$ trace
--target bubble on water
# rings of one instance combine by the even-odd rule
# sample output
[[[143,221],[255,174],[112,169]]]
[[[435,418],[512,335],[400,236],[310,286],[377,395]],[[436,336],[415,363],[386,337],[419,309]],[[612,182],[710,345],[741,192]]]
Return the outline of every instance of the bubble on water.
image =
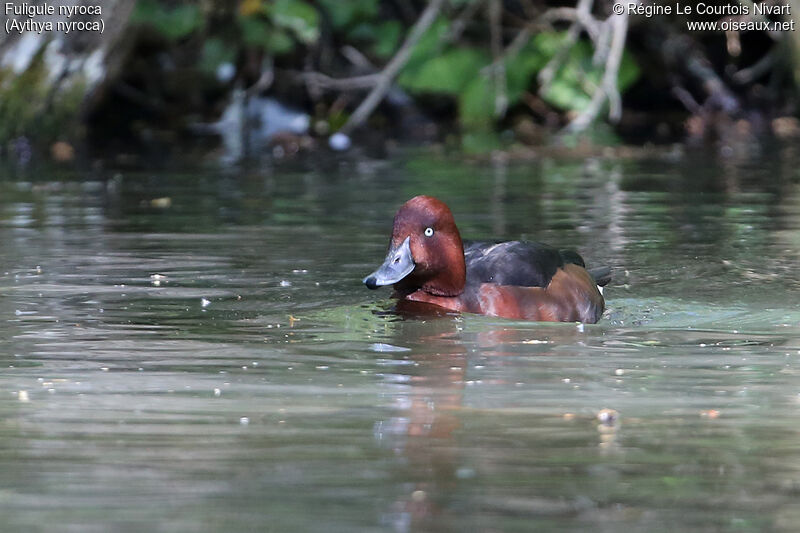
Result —
[[[29,395],[27,391],[25,390],[20,390],[18,393],[18,400],[21,402],[25,403],[29,402]]]
[[[613,409],[605,408],[600,410],[597,414],[597,418],[602,424],[609,425],[613,425],[618,421],[619,417],[619,413]]]
[[[201,307],[205,308],[211,304],[211,301],[205,298],[201,298]]]

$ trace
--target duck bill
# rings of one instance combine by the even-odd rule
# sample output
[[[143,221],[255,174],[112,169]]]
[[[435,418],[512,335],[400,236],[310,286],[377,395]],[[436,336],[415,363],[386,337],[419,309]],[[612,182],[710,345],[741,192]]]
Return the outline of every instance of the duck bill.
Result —
[[[374,272],[363,279],[363,283],[370,289],[376,289],[381,286],[392,285],[400,281],[410,274],[414,270],[415,265],[410,248],[410,237],[407,237],[399,247],[390,249],[382,265]]]

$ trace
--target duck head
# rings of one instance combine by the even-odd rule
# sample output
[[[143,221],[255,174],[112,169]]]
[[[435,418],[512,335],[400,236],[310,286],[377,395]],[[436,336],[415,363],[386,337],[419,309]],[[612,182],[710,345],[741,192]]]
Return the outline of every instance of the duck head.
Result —
[[[370,289],[392,284],[398,292],[406,294],[419,290],[438,296],[457,296],[464,290],[466,271],[462,241],[450,209],[438,199],[428,196],[416,196],[404,204],[395,215],[392,235],[387,255],[382,265],[362,281]]]

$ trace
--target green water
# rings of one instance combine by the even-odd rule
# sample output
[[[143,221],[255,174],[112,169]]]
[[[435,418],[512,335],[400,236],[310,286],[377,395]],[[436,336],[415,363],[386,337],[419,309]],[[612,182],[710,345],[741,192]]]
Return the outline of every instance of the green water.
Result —
[[[4,170],[0,176],[0,523],[9,531],[643,531],[795,531],[800,517],[800,157],[787,150],[756,159],[721,164],[697,154],[617,161],[604,159],[485,164],[411,153],[388,160],[347,160],[287,167],[69,172]],[[434,194],[449,203],[465,238],[534,239],[579,250],[591,265],[612,265],[616,280],[606,289],[607,313],[597,326],[525,323],[476,316],[402,317],[392,314],[388,291],[367,291],[359,281],[382,261],[396,207],[415,194]],[[616,411],[614,422],[602,423],[596,416],[602,408]]]

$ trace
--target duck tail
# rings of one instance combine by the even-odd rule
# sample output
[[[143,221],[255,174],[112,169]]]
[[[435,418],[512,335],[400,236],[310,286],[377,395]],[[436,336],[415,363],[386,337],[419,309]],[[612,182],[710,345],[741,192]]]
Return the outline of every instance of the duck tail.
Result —
[[[585,268],[585,263],[582,257],[575,251],[566,249],[559,250],[562,261],[580,266]]]
[[[612,279],[612,272],[610,267],[605,266],[603,267],[599,267],[588,269],[588,273],[592,276],[598,286],[603,287],[607,285]]]

